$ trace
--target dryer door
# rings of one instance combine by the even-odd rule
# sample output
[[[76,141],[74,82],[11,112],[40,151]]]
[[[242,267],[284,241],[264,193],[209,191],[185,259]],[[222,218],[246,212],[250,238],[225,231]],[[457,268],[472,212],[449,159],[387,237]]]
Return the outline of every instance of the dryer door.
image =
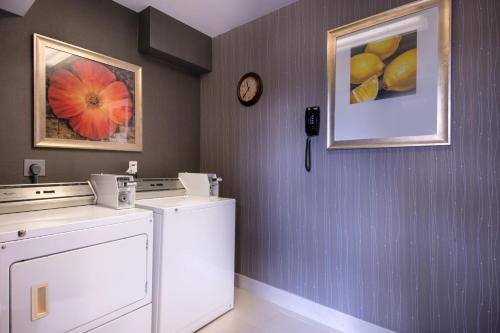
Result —
[[[147,267],[147,235],[141,235],[132,237],[61,253],[20,262],[13,264],[10,269],[11,313],[11,333],[67,332],[93,321],[112,312],[132,304],[146,297]]]

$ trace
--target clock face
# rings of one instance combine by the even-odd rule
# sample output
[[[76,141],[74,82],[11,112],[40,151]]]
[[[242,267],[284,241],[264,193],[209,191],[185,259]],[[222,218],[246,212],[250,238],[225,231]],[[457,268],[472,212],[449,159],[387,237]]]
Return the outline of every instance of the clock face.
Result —
[[[262,91],[262,83],[260,78],[257,74],[253,73],[248,73],[241,78],[238,87],[237,95],[241,103],[246,106],[250,106],[256,103],[259,99],[261,95]]]

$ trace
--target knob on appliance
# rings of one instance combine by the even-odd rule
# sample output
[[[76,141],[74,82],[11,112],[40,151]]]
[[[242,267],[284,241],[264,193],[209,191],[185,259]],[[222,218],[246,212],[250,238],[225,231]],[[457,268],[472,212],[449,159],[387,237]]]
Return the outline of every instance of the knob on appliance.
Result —
[[[119,196],[119,200],[122,204],[123,203],[127,201],[127,194],[125,193],[121,193]]]

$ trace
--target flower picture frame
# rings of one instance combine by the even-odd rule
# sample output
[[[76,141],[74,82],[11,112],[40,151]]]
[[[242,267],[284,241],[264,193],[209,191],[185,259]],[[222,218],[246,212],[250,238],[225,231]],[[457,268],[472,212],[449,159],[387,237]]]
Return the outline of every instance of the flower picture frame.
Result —
[[[451,0],[420,0],[352,23],[329,31],[327,57],[328,94],[327,149],[378,148],[438,145],[449,145],[451,141],[450,88],[451,10]]]
[[[142,71],[141,67],[41,35],[34,34],[34,147],[126,151],[143,151],[142,128]]]

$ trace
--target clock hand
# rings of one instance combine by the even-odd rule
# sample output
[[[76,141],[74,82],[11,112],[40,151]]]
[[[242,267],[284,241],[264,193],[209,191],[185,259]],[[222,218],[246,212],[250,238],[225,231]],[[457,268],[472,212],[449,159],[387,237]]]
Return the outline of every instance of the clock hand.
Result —
[[[242,98],[246,98],[245,97],[249,91],[250,89],[250,87],[248,87]]]

